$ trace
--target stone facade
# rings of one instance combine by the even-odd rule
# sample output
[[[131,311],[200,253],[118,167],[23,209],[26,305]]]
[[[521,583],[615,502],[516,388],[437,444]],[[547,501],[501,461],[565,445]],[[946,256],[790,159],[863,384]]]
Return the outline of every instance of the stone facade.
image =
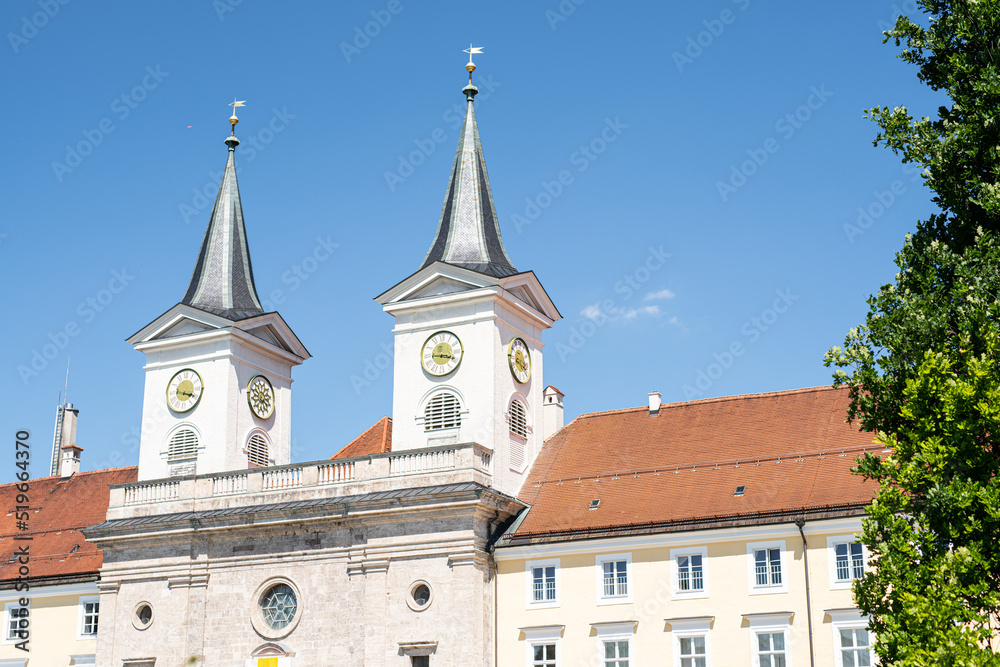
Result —
[[[431,655],[434,664],[493,665],[495,586],[488,546],[505,523],[525,506],[489,488],[489,453],[476,445],[461,445],[428,453],[385,455],[243,472],[247,481],[236,490],[224,475],[113,486],[108,522],[87,530],[87,538],[104,549],[105,564],[102,571],[101,622],[97,664],[117,666],[154,658],[156,667],[189,665],[256,665],[257,655],[275,655],[279,665],[410,665],[412,655]],[[284,583],[294,590],[298,605],[290,625],[274,631],[260,618],[260,598],[276,583]],[[134,615],[144,603],[152,609],[152,622],[143,630]],[[423,583],[430,597],[422,607],[412,593]],[[267,489],[282,472],[287,487]],[[150,487],[160,487],[145,495],[137,491]],[[330,468],[341,471],[330,482]]]

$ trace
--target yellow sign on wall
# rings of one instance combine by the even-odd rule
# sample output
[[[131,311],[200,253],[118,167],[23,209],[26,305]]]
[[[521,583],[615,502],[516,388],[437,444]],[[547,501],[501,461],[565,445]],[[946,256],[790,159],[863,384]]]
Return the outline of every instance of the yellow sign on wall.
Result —
[[[271,658],[258,658],[258,667],[278,667],[278,658],[275,657]]]

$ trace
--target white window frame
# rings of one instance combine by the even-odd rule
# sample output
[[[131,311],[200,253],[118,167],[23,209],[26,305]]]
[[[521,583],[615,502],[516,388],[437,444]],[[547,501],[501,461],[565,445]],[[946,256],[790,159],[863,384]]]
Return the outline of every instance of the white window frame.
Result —
[[[3,633],[0,637],[0,644],[5,645],[12,645],[21,641],[20,637],[8,638],[9,625],[12,618],[11,610],[15,608],[21,608],[18,598],[9,602],[5,603],[3,617]],[[30,599],[29,601],[29,610],[30,608]],[[27,629],[30,631],[30,627]]]
[[[760,667],[757,635],[783,633],[784,653],[786,667],[792,667],[792,651],[790,643],[791,634],[789,629],[794,612],[777,612],[779,613],[746,614],[742,617],[748,621],[750,629],[750,639],[751,663],[752,667]]]
[[[92,666],[96,665],[96,654],[79,654],[79,655],[70,655],[74,665],[85,666]]]
[[[527,561],[525,566],[526,578],[526,608],[530,609],[551,608],[560,606],[561,593],[560,580],[560,559],[546,559],[540,560]],[[542,568],[555,567],[554,579],[555,595],[555,600],[549,600],[535,601],[533,594],[533,585],[534,581],[533,570],[540,567]]]
[[[706,546],[670,549],[670,565],[672,588],[672,594],[674,598],[704,598],[709,596],[709,582],[707,572],[708,559]],[[680,568],[678,564],[678,557],[689,556],[700,555],[702,559],[702,576],[703,588],[696,590],[680,590]]]
[[[561,640],[565,626],[561,625],[554,626],[544,626],[519,628],[525,634],[526,654],[526,665],[530,667],[534,664],[533,647],[540,645],[546,645],[551,644],[555,645],[556,659],[556,667],[560,667],[563,663],[562,655]]]
[[[711,667],[712,663],[711,654],[711,643],[710,632],[714,617],[701,617],[666,619],[666,622],[670,624],[673,637],[673,667],[680,667],[681,663],[681,639],[699,637],[703,637],[705,641],[705,653],[706,667]]]
[[[86,612],[86,605],[89,603],[98,603],[98,631],[100,626],[100,611],[99,607],[101,600],[99,595],[81,596],[78,602],[78,612],[77,635],[77,640],[96,640],[98,633],[90,634],[84,634],[84,628]]]
[[[625,604],[633,601],[634,582],[631,553],[618,553],[616,554],[605,554],[597,555],[595,559],[596,565],[597,605]],[[604,594],[604,563],[612,561],[626,561],[626,594],[608,596]]]
[[[773,541],[747,543],[747,569],[749,594],[754,595],[780,593],[788,593],[789,572],[786,545],[784,540],[771,540]],[[757,585],[756,581],[755,558],[754,552],[758,550],[776,548],[780,550],[779,561],[781,580],[780,584]]]
[[[837,579],[837,572],[835,547],[839,544],[850,543],[861,543],[856,535],[839,535],[827,537],[827,556],[830,579],[830,589],[851,589],[854,579],[850,579],[841,581]],[[865,573],[868,571],[869,555],[867,548],[862,544],[863,565]]]
[[[846,609],[826,610],[825,613],[831,617],[832,623],[834,658],[833,664],[837,667],[841,667],[843,663],[841,659],[843,647],[841,643],[840,630],[855,629],[866,629],[868,633],[868,651],[871,665],[877,665],[876,656],[873,650],[874,635],[868,627],[869,623],[867,618],[861,614],[859,609]]]
[[[624,621],[626,622],[594,623],[590,625],[596,630],[597,648],[597,664],[604,667],[605,663],[604,650],[605,642],[616,641],[628,641],[628,667],[635,667],[636,663],[634,647],[634,638],[637,621]]]

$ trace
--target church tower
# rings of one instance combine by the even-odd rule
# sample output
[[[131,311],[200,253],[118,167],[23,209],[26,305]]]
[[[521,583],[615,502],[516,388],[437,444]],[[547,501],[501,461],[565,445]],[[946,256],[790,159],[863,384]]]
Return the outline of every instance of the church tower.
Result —
[[[143,480],[290,463],[291,369],[311,356],[278,313],[264,313],[255,288],[235,168],[235,150],[239,143],[235,135],[237,101],[230,121],[232,134],[226,138],[228,159],[201,248],[183,300],[127,340],[147,356],[140,445],[139,480]]]
[[[462,91],[468,104],[435,238],[419,270],[375,299],[395,318],[393,421],[393,451],[474,442],[492,449],[493,486],[506,493],[515,495],[543,442],[543,331],[562,317],[532,271],[517,271],[503,245],[475,117],[472,53],[481,52],[470,48],[469,83]]]

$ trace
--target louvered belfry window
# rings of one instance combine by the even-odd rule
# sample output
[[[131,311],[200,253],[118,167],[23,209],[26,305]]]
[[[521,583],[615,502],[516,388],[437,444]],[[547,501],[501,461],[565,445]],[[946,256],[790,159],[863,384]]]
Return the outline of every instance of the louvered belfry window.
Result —
[[[197,457],[198,438],[194,431],[185,428],[177,431],[171,438],[168,447],[168,462],[184,461],[194,459]]]
[[[509,414],[509,424],[510,432],[524,438],[527,438],[527,418],[525,406],[520,400],[515,399],[511,402]]]
[[[259,433],[254,433],[250,438],[247,448],[248,454],[248,462],[251,467],[266,467],[270,464],[269,457],[269,450],[267,438]]]
[[[461,407],[458,399],[454,394],[443,392],[434,396],[428,403],[424,412],[424,431],[433,431],[459,427],[461,419],[460,412]]]

